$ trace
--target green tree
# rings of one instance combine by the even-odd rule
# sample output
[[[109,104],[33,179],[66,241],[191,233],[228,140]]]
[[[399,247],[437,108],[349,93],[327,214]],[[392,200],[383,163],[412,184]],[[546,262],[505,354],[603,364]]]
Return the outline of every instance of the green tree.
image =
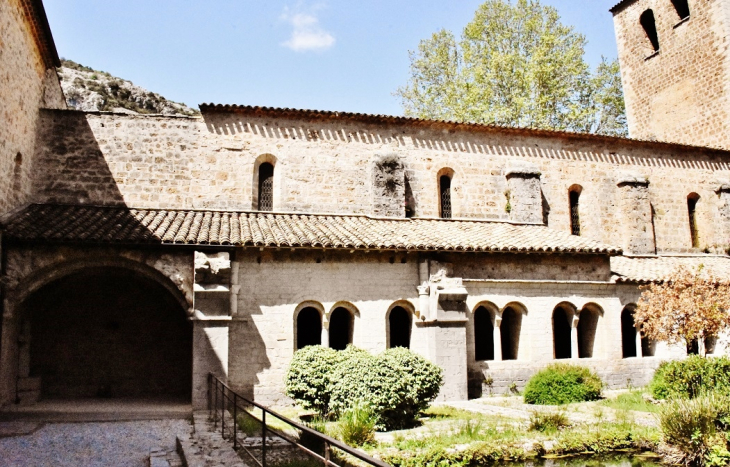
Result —
[[[541,5],[538,0],[517,0],[514,5],[507,0],[488,0],[478,8],[472,21],[464,29],[459,42],[450,31],[441,30],[419,43],[418,51],[410,51],[410,79],[407,85],[398,89],[395,94],[400,98],[406,115],[411,117],[550,129],[557,129],[615,135],[627,135],[624,105],[618,62],[603,60],[593,74],[584,59],[585,37],[562,23],[555,8]]]

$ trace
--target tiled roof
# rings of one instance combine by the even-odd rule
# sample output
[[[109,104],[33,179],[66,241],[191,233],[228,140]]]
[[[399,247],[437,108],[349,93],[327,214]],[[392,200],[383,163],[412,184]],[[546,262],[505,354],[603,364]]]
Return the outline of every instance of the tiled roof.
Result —
[[[688,255],[678,256],[648,256],[644,257],[618,256],[611,258],[611,268],[615,282],[636,282],[640,283],[655,282],[665,280],[678,266],[684,266],[694,271],[701,265],[707,270],[720,277],[730,277],[730,257],[718,255]]]
[[[387,124],[399,124],[441,129],[471,131],[495,131],[536,136],[552,137],[559,136],[580,140],[611,143],[621,142],[628,144],[675,149],[690,149],[695,151],[699,148],[715,152],[728,153],[725,149],[638,139],[616,136],[577,132],[566,130],[545,129],[504,125],[463,122],[448,120],[434,120],[418,118],[378,114],[371,114],[335,111],[258,106],[203,103],[198,105],[201,113],[233,113],[260,118],[279,118],[302,119],[321,121],[344,121],[360,123]]]
[[[615,5],[611,8],[608,10],[612,13],[614,13],[620,8],[634,2],[636,0],[621,0]]]
[[[61,65],[55,44],[43,5],[42,0],[21,0],[21,4],[28,19],[31,25],[32,31],[42,55],[46,68],[59,67]]]
[[[33,204],[11,215],[3,222],[4,234],[7,238],[29,241],[86,243],[145,243],[195,245],[220,245],[300,248],[416,250],[507,252],[620,254],[620,249],[538,225],[517,225],[508,222],[428,219],[386,219],[357,215],[293,214],[253,212],[133,209],[124,207],[110,207]]]

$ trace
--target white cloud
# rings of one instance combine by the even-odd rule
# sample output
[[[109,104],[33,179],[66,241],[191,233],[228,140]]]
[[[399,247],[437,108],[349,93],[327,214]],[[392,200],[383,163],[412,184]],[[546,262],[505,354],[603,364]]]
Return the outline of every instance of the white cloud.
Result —
[[[302,52],[314,50],[325,50],[333,46],[336,39],[319,25],[319,20],[314,14],[308,13],[299,13],[291,14],[287,8],[281,18],[288,22],[293,28],[290,38],[281,44],[297,52]]]

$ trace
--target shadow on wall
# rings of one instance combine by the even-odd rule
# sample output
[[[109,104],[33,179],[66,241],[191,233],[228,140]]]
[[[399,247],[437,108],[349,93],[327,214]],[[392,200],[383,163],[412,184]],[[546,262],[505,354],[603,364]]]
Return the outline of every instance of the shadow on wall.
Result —
[[[37,145],[34,171],[35,175],[33,202],[39,202],[108,205],[124,206],[124,200],[97,140],[83,112],[69,111],[41,110],[38,139],[41,143]]]
[[[651,167],[696,168],[712,170],[730,170],[730,163],[724,160],[719,151],[693,148],[693,152],[683,158],[683,151],[667,149],[658,151],[649,143],[626,142],[616,138],[615,143],[591,140],[594,136],[575,136],[571,138],[564,135],[529,136],[521,130],[487,128],[470,132],[394,124],[379,125],[354,121],[320,121],[313,119],[306,123],[294,120],[249,116],[242,114],[219,112],[202,112],[208,131],[218,135],[230,135],[247,134],[265,138],[309,141],[351,142],[364,144],[389,145],[396,143],[402,147],[412,144],[415,148],[457,153],[469,153],[513,157],[528,157],[549,160],[570,160],[606,163],[621,166],[627,165]],[[635,148],[637,144],[646,144],[646,147]]]

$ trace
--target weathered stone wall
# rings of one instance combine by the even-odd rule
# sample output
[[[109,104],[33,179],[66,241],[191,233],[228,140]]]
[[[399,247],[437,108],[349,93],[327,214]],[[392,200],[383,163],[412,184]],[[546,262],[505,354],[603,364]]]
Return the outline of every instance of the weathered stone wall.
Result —
[[[65,108],[65,103],[55,70],[46,70],[41,54],[37,46],[29,23],[19,0],[10,0],[0,3],[0,214],[24,203],[30,193],[36,128],[40,107]]]
[[[730,109],[728,43],[730,28],[730,4],[723,0],[689,1],[690,18],[682,22],[670,1],[658,0],[637,0],[616,11],[614,18],[630,134],[634,138],[666,141],[714,147],[730,148],[730,137],[728,113]],[[639,20],[642,13],[648,9],[653,9],[659,43],[659,50],[656,54]]]
[[[552,335],[551,320],[553,309],[560,303],[571,303],[580,309],[590,302],[605,312],[599,319],[593,362],[597,365],[621,359],[620,314],[625,299],[617,297],[617,286],[607,282],[609,275],[607,258],[551,255],[539,258],[533,255],[482,255],[460,254],[427,256],[416,254],[310,252],[239,250],[236,255],[241,290],[238,296],[237,311],[230,326],[228,357],[228,376],[232,385],[266,403],[288,403],[283,394],[284,377],[295,348],[296,312],[304,306],[312,306],[323,311],[326,316],[341,305],[355,310],[353,343],[374,353],[387,348],[387,315],[392,306],[399,305],[415,312],[411,334],[411,349],[446,367],[449,381],[441,397],[454,399],[463,398],[458,381],[479,381],[483,363],[474,361],[473,310],[488,301],[501,308],[519,302],[527,311],[522,322],[519,361],[498,363],[507,369],[504,374],[511,375],[508,369],[526,368],[523,375],[552,360]],[[426,321],[418,299],[419,263],[425,258],[453,266],[453,277],[463,277],[469,295],[462,315],[466,325],[455,322],[442,324]],[[527,275],[555,277],[555,280],[539,281],[519,280],[526,265],[536,259],[533,268]],[[611,365],[606,364],[606,372],[616,379],[620,377],[611,373]],[[619,371],[624,371],[630,363],[622,363]],[[645,377],[642,373],[634,377],[637,381]],[[322,341],[326,344],[327,330]]]
[[[408,183],[402,190],[413,195],[416,216],[438,217],[438,171],[453,168],[452,191],[453,218],[509,218],[505,193],[509,188],[505,167],[526,162],[539,171],[541,194],[541,209],[550,227],[570,232],[568,188],[580,184],[581,235],[620,246],[625,222],[618,182],[626,171],[649,178],[648,198],[653,208],[658,251],[688,251],[691,247],[686,195],[698,192],[697,214],[701,248],[728,244],[718,212],[725,205],[716,191],[723,180],[730,180],[730,155],[724,152],[628,142],[619,140],[493,129],[447,132],[437,129],[396,125],[253,118],[233,113],[206,115],[205,120],[184,118],[131,116],[67,111],[44,111],[36,183],[36,200],[101,204],[126,203],[133,207],[251,209],[256,161],[264,155],[275,162],[275,211],[355,213],[374,214],[373,166],[383,154],[395,154],[403,164]],[[650,232],[651,224],[640,228]],[[406,215],[399,203],[400,216]]]

